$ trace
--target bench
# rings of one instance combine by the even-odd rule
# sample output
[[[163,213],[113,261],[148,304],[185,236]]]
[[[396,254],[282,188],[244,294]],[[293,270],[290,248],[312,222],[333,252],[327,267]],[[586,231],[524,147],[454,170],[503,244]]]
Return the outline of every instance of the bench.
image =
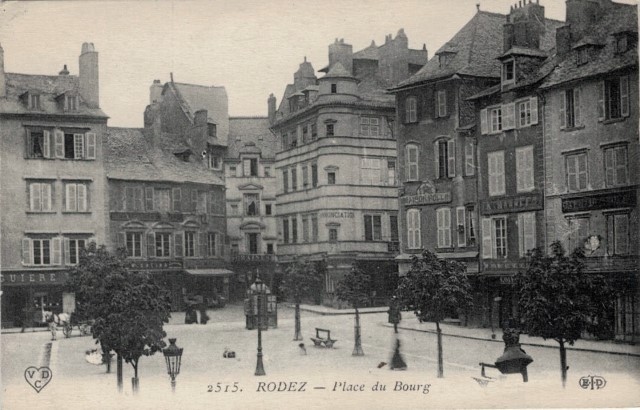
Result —
[[[316,337],[309,338],[314,342],[315,347],[322,347],[323,345],[327,348],[332,348],[334,344],[337,340],[331,339],[330,334],[330,330],[318,328],[315,328],[316,332]],[[321,335],[321,333],[327,336],[323,337]]]

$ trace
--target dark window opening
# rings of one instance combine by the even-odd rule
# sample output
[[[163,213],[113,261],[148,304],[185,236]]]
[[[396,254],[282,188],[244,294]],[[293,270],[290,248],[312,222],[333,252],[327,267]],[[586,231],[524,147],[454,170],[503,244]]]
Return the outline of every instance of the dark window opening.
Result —
[[[336,183],[336,176],[335,172],[328,172],[327,175],[328,184],[331,185],[337,184]]]
[[[337,93],[337,84],[333,83],[331,85],[331,93]]]

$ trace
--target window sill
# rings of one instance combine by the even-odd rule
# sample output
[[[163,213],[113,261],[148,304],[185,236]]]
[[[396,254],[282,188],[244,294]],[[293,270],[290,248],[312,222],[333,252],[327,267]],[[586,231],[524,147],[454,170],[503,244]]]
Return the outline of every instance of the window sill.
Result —
[[[584,129],[585,127],[584,125],[580,125],[580,126],[569,127],[561,128],[561,131],[568,132],[570,132]]]
[[[26,211],[26,214],[44,214],[48,215],[55,214],[58,212],[56,211]]]
[[[610,119],[602,120],[600,122],[605,125],[615,123],[621,122],[625,121],[627,117],[622,117],[618,118],[614,118]]]
[[[89,215],[93,213],[90,211],[62,211],[62,214],[70,214],[68,215],[74,214]]]

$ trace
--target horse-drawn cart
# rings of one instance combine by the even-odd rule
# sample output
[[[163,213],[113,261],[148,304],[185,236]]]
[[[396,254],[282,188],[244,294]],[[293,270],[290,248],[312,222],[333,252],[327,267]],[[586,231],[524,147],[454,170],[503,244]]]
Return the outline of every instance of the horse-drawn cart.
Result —
[[[84,320],[86,321],[78,320],[77,317],[72,313],[63,313],[59,315],[59,324],[62,328],[63,333],[66,338],[69,338],[71,335],[74,327],[77,327],[81,335],[84,336],[91,334],[91,329],[92,321]]]

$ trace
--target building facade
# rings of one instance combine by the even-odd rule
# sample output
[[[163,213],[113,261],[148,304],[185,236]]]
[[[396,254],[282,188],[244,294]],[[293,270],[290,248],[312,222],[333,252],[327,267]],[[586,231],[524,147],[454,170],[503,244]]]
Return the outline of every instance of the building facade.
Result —
[[[103,146],[106,134],[107,115],[99,108],[99,75],[98,54],[92,43],[83,43],[79,60],[79,75],[70,75],[66,65],[58,75],[37,75],[6,73],[4,69],[4,52],[0,46],[0,107],[1,171],[3,182],[1,194],[2,210],[1,239],[2,273],[2,327],[20,326],[24,321],[42,322],[44,310],[68,311],[74,307],[73,295],[64,293],[64,286],[69,268],[78,263],[80,251],[92,240],[99,245],[107,243],[108,234]]]
[[[226,236],[226,228],[223,181],[198,164],[188,163],[154,145],[152,136],[145,135],[142,129],[108,128],[108,149],[106,165],[109,196],[109,225],[112,249],[123,248],[127,250],[127,263],[132,270],[149,272],[171,292],[172,310],[183,310],[186,300],[200,298],[211,306],[219,295],[229,299],[232,272],[227,269],[224,259],[224,243]]]
[[[477,110],[479,127],[475,131],[479,169],[478,189],[479,233],[478,241],[481,259],[481,267],[476,289],[476,300],[482,308],[475,311],[476,322],[498,328],[506,321],[518,317],[518,301],[514,286],[514,274],[527,269],[527,259],[532,249],[539,247],[545,249],[544,191],[543,120],[540,116],[544,109],[543,101],[538,92],[540,80],[539,71],[549,56],[554,41],[544,42],[545,38],[555,38],[556,22],[545,23],[544,7],[536,3],[528,3],[511,9],[503,29],[503,52],[498,59],[502,66],[500,83],[470,98]]]
[[[639,208],[640,160],[638,126],[638,99],[637,6],[615,3],[609,0],[595,1],[567,0],[567,25],[558,30],[556,65],[539,86],[545,102],[542,118],[544,123],[545,197],[546,235],[548,241],[560,240],[570,252],[577,247],[585,248],[587,272],[603,274],[611,280],[618,293],[615,310],[610,313],[616,324],[612,332],[616,340],[636,342],[640,339],[640,324],[638,279],[640,266],[640,217]]]
[[[236,273],[238,282],[244,285],[236,286],[237,298],[241,297],[259,273],[267,285],[273,289],[277,270],[277,249],[276,189],[275,156],[277,142],[275,136],[269,129],[269,121],[267,117],[231,117],[229,121],[229,140],[224,159],[226,196],[227,229],[229,241],[229,255],[231,269]]]
[[[277,211],[279,227],[278,259],[285,264],[297,257],[326,262],[325,302],[331,303],[337,282],[355,261],[384,267],[388,271],[373,277],[372,299],[384,300],[393,286],[396,275],[393,260],[398,250],[397,180],[396,171],[396,142],[393,130],[394,114],[393,98],[385,93],[384,89],[414,74],[427,61],[427,50],[409,50],[407,36],[400,30],[395,38],[389,35],[382,46],[373,45],[353,54],[352,46],[339,39],[329,46],[329,65],[321,70],[325,75],[318,79],[310,63],[305,60],[294,75],[294,83],[288,85],[278,110],[273,95],[269,100],[269,116],[279,143],[275,167],[277,182]]]

